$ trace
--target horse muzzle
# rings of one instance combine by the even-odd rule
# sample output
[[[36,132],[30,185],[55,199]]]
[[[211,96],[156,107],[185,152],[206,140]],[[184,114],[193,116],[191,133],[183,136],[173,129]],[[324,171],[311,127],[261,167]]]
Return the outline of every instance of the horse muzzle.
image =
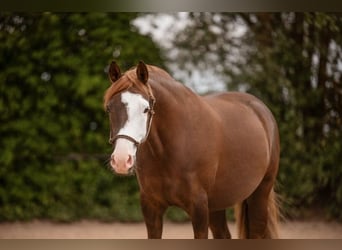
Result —
[[[129,175],[134,173],[134,170],[135,158],[133,155],[125,154],[113,154],[111,155],[110,164],[111,166],[114,171],[118,174],[125,175]]]

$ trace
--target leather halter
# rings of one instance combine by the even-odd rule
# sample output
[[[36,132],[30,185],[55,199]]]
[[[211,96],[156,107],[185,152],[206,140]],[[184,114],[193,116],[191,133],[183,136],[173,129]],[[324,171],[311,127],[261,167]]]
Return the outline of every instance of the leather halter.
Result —
[[[152,122],[153,118],[154,113],[155,115],[154,107],[155,103],[155,99],[153,95],[152,90],[149,84],[147,84],[148,89],[149,107],[147,111],[148,115],[147,126],[148,124],[146,135],[141,142],[139,142],[132,137],[127,135],[121,134],[119,134],[114,137],[112,137],[112,133],[110,130],[110,134],[109,143],[113,145],[114,145],[117,140],[118,139],[123,138],[121,139],[125,139],[131,142],[137,147],[142,143],[146,141],[151,129]]]

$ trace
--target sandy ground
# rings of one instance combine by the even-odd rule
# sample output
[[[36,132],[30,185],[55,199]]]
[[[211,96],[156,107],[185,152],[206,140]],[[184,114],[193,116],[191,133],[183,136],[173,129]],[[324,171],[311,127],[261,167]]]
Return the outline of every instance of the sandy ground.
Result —
[[[94,221],[82,221],[69,224],[48,222],[49,221],[34,221],[30,222],[0,223],[0,239],[142,239],[146,238],[146,230],[144,223],[105,223]],[[332,222],[306,221],[301,222],[296,221],[294,222],[288,222],[280,224],[280,234],[281,238],[292,239],[342,239],[342,224]],[[163,238],[174,239],[191,239],[193,236],[192,228],[190,223],[177,223],[165,222],[164,229]],[[236,228],[234,223],[229,223],[229,227],[233,238],[236,238]]]

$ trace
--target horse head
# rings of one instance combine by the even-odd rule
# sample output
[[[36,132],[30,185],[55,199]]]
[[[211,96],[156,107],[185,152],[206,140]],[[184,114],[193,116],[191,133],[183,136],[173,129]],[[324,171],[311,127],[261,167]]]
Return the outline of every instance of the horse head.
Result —
[[[109,115],[110,125],[110,137],[109,141],[114,148],[110,158],[110,165],[116,173],[125,175],[133,173],[136,162],[136,153],[139,145],[147,139],[152,123],[154,100],[153,94],[150,86],[148,82],[149,78],[148,67],[142,62],[139,63],[135,70],[131,70],[122,75],[120,69],[116,63],[112,62],[109,69],[108,74],[111,84],[105,95],[105,108]]]

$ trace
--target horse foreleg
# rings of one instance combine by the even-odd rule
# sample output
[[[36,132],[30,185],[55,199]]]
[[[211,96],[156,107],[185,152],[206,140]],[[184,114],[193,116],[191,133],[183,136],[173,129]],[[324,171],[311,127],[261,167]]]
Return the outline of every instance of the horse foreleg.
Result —
[[[202,197],[198,197],[192,205],[192,208],[190,213],[190,217],[191,217],[194,234],[194,238],[197,239],[207,239],[208,237],[209,216],[208,202],[207,197],[201,196]]]
[[[216,211],[210,212],[209,218],[210,222],[209,221],[210,228],[215,239],[230,239],[231,237],[231,235],[229,231],[226,219],[226,215],[225,210],[219,210],[221,211]]]
[[[151,239],[159,239],[162,237],[163,225],[163,216],[166,209],[165,207],[160,204],[141,195],[141,206],[144,219],[147,230],[148,238]]]

